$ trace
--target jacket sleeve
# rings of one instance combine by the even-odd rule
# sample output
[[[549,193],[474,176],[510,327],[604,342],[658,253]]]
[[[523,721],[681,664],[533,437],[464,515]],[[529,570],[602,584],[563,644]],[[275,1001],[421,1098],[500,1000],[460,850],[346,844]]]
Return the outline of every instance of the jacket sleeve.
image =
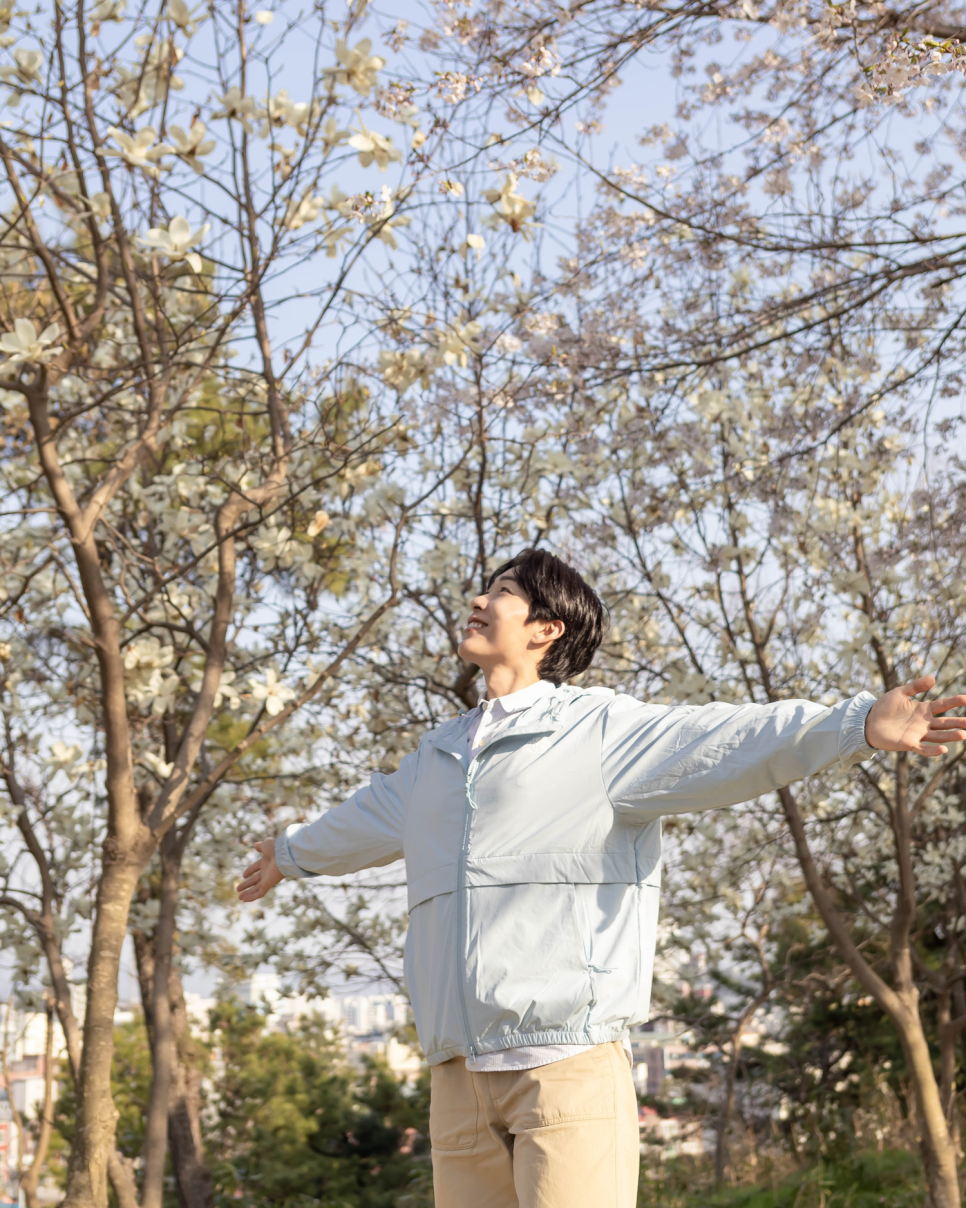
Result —
[[[340,804],[309,823],[291,825],[276,841],[276,863],[284,877],[301,878],[318,875],[342,875],[370,867],[386,865],[403,857],[402,840],[405,813],[413,785],[418,751],[404,757],[397,771],[389,775],[374,774],[368,785]]]
[[[865,719],[876,697],[866,692],[829,708],[801,699],[762,705],[711,704],[697,707],[648,706],[625,696],[616,698],[604,718],[601,772],[614,809],[646,821],[660,816],[738,804],[815,773],[838,761],[844,769],[874,753],[865,738]]]

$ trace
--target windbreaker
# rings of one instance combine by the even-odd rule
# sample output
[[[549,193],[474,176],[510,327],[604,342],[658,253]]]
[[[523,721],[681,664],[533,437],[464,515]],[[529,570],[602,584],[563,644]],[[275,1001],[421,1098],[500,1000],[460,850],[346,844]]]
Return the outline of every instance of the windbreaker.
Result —
[[[288,877],[346,874],[405,858],[409,911],[404,970],[418,1036],[430,1064],[522,1045],[593,1044],[616,1040],[648,1016],[659,906],[662,816],[738,804],[839,763],[845,768],[869,756],[864,721],[875,698],[867,692],[829,708],[799,699],[764,705],[657,706],[605,690],[562,686],[515,716],[501,735],[468,759],[469,716],[462,714],[429,732],[391,775],[374,774],[369,785],[309,823],[290,827],[275,844],[279,870]]]

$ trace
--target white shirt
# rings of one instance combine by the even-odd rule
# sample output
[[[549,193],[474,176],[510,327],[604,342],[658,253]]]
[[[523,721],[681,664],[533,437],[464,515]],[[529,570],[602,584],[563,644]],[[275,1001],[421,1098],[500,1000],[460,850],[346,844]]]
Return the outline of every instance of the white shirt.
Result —
[[[502,733],[515,715],[553,693],[554,687],[550,681],[541,680],[534,684],[491,701],[483,700],[476,708],[467,737],[467,763]],[[475,1072],[516,1071],[534,1068],[571,1057],[595,1047],[591,1045],[533,1045],[500,1050],[465,1059],[466,1069]],[[625,1038],[625,1048],[631,1061],[629,1044]]]

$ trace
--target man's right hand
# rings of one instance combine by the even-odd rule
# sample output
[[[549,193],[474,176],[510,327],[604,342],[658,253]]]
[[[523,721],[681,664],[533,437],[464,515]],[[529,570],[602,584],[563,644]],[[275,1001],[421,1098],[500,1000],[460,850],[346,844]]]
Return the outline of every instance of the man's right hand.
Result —
[[[254,847],[261,854],[259,859],[244,870],[243,879],[236,887],[239,899],[244,902],[252,902],[261,898],[272,888],[280,882],[283,878],[276,864],[274,839],[255,842]]]

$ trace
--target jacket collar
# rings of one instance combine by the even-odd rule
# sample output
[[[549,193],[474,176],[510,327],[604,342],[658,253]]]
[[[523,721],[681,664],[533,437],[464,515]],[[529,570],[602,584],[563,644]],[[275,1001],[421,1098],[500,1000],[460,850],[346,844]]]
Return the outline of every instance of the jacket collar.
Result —
[[[574,690],[565,686],[555,687],[549,694],[541,694],[534,703],[514,714],[497,741],[507,738],[531,737],[554,732],[563,726],[563,708],[574,695]],[[460,757],[466,752],[467,735],[473,719],[472,710],[451,719],[428,733],[424,738],[439,749]]]

